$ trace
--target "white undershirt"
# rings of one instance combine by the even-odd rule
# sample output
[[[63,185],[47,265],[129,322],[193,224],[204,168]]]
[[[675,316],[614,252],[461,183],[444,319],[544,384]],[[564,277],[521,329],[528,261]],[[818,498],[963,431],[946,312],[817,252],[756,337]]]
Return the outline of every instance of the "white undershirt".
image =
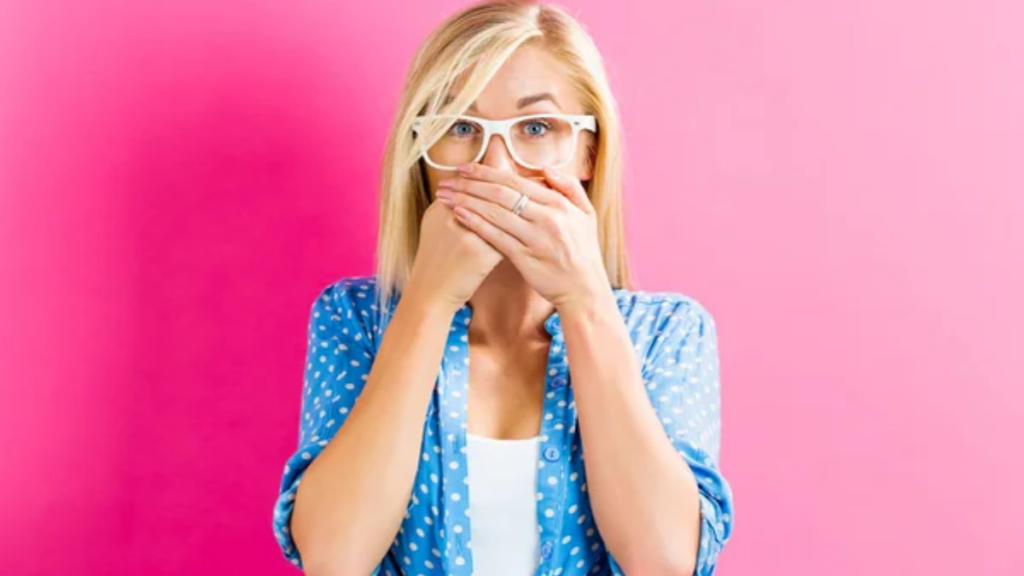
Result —
[[[536,514],[537,470],[539,455],[539,439],[501,440],[471,435],[467,435],[467,447],[472,557],[475,575],[488,576],[533,576],[539,563],[539,534]]]

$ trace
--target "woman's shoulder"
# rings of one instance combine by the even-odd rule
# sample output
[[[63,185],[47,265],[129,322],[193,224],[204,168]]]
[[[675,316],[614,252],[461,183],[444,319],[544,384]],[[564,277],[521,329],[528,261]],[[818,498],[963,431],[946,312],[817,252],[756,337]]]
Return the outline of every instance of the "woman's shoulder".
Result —
[[[348,300],[356,302],[361,301],[375,301],[378,292],[376,276],[368,275],[361,276],[350,276],[342,277],[330,283],[322,288],[322,295],[328,295],[332,298],[344,298]]]
[[[340,310],[349,309],[361,312],[376,309],[378,297],[377,280],[375,276],[346,276],[338,279],[321,288],[318,297],[318,302],[329,304]]]
[[[692,296],[680,292],[616,289],[614,292],[620,308],[627,322],[634,321],[646,325],[645,318],[656,326],[666,321],[681,322],[691,325],[714,324],[714,318],[703,302]]]
[[[381,322],[381,304],[376,276],[363,275],[342,277],[322,287],[313,306],[314,315],[320,313],[327,314],[332,321],[340,324],[347,329],[363,332],[371,341],[375,341]]]

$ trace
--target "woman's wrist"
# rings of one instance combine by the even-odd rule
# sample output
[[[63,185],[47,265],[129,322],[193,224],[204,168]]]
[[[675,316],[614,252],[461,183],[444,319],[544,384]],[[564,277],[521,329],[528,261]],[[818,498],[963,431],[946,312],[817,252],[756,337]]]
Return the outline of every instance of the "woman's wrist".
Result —
[[[446,319],[449,323],[463,304],[454,302],[449,299],[431,292],[410,287],[402,293],[398,307],[413,310],[416,315],[421,317],[425,320],[430,318]]]
[[[554,303],[561,319],[579,317],[584,318],[608,310],[619,311],[614,294],[609,286],[594,289],[556,303]]]

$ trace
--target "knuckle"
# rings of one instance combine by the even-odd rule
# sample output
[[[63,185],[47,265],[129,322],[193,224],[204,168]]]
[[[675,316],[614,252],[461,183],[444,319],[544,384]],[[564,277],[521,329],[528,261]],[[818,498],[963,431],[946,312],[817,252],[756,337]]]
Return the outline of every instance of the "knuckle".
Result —
[[[458,229],[459,235],[457,242],[458,246],[463,249],[468,249],[474,247],[474,239],[470,233],[468,233],[468,230]]]

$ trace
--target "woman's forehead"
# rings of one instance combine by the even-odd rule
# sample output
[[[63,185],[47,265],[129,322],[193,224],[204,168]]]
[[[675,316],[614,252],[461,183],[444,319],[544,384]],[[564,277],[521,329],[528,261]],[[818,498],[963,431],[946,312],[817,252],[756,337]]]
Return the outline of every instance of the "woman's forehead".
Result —
[[[501,67],[467,111],[488,117],[494,116],[498,117],[530,112],[547,112],[578,113],[582,112],[578,97],[566,77],[564,69],[557,60],[544,50],[533,46],[524,46],[515,52]],[[457,89],[445,100],[446,105],[458,93]]]

